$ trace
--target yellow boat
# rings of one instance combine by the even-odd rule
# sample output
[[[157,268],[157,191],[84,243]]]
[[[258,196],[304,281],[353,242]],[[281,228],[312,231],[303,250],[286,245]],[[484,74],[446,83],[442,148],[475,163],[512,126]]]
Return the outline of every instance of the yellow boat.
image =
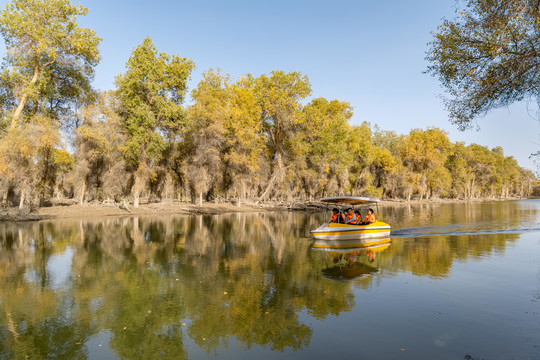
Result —
[[[357,225],[337,223],[325,223],[318,228],[310,232],[315,239],[312,246],[318,248],[349,248],[357,246],[369,246],[381,244],[389,241],[391,228],[389,224],[379,221],[375,221],[377,222],[365,225]],[[376,204],[380,201],[379,199],[363,197],[341,196],[337,197],[325,198],[320,201],[340,205],[352,206],[366,205],[374,203]]]

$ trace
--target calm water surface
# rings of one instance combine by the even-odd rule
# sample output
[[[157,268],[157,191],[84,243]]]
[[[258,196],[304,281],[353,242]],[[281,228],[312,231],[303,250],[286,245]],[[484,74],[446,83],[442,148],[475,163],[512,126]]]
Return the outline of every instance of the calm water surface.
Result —
[[[540,359],[540,200],[463,204],[404,205],[382,209],[381,219],[393,225],[391,245],[368,250],[328,252],[310,248],[309,231],[322,223],[324,213],[309,214],[284,212],[211,216],[98,218],[86,221],[61,220],[35,223],[0,223],[0,359],[251,359],[333,359]]]

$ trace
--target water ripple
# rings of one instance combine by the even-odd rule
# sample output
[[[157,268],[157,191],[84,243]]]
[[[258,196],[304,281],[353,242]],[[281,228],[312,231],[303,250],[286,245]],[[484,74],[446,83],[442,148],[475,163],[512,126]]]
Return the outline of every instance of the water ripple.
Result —
[[[436,226],[429,226],[425,227],[407,227],[391,231],[391,238],[400,238],[423,237],[446,236],[484,235],[503,234],[510,234],[534,232],[540,231],[540,227],[536,227],[513,229],[481,229],[475,230],[469,229],[465,230],[449,229],[446,231],[441,231],[440,227]]]

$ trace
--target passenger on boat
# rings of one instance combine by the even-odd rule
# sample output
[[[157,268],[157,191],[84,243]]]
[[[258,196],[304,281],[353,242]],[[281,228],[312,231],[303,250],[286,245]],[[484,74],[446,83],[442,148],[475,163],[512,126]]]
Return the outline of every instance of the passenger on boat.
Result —
[[[346,224],[356,225],[357,221],[357,219],[355,213],[354,213],[352,208],[348,208],[347,211],[345,221]]]
[[[334,223],[343,223],[345,222],[343,216],[336,207],[335,209],[334,207],[333,211],[332,220],[329,222]]]
[[[363,224],[362,216],[359,210],[357,210],[355,211],[356,219],[356,224],[359,225]]]
[[[368,214],[366,215],[364,223],[366,224],[370,224],[376,222],[373,209],[369,208],[371,209],[368,209]]]

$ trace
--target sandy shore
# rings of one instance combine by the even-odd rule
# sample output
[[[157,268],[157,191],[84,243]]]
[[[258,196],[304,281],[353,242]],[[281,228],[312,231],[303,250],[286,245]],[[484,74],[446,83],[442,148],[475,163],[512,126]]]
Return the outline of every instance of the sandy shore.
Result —
[[[205,203],[201,206],[183,203],[154,203],[150,204],[141,204],[137,209],[130,205],[126,206],[118,204],[105,205],[95,204],[88,204],[80,205],[76,204],[47,206],[34,210],[25,210],[21,211],[17,208],[8,208],[0,209],[0,221],[31,221],[51,219],[78,218],[86,218],[110,216],[159,215],[187,215],[191,214],[212,215],[236,212],[258,212],[286,210],[293,210],[318,211],[322,204],[302,206],[302,208],[285,204],[275,204],[271,203],[263,204],[243,204],[240,206],[225,203],[219,204],[209,203]]]
[[[132,206],[102,205],[95,204],[73,205],[59,205],[44,207],[32,211],[26,210],[21,211],[15,208],[4,209],[0,210],[0,221],[28,221],[67,218],[86,218],[110,216],[151,215],[194,214],[220,214],[230,212],[267,211],[263,208],[256,208],[245,206],[240,207],[228,204],[204,204],[200,206],[188,204],[170,204],[157,203],[153,204],[143,204],[136,208]]]
[[[141,204],[137,209],[131,205],[125,206],[117,204],[104,205],[96,204],[88,204],[82,205],[68,204],[43,207],[33,211],[25,210],[21,211],[16,208],[8,208],[0,209],[0,221],[30,221],[66,218],[86,218],[110,216],[151,215],[173,215],[206,214],[210,215],[237,212],[295,211],[319,211],[328,207],[327,205],[319,202],[311,202],[279,203],[269,202],[264,204],[246,203],[239,206],[225,203],[219,204],[205,203],[201,206],[183,203],[163,203]],[[489,201],[494,201],[499,199],[482,199],[466,200],[444,199],[432,199],[434,200],[390,201],[381,201],[378,207],[444,203],[455,203]],[[518,199],[505,199],[509,201]]]

